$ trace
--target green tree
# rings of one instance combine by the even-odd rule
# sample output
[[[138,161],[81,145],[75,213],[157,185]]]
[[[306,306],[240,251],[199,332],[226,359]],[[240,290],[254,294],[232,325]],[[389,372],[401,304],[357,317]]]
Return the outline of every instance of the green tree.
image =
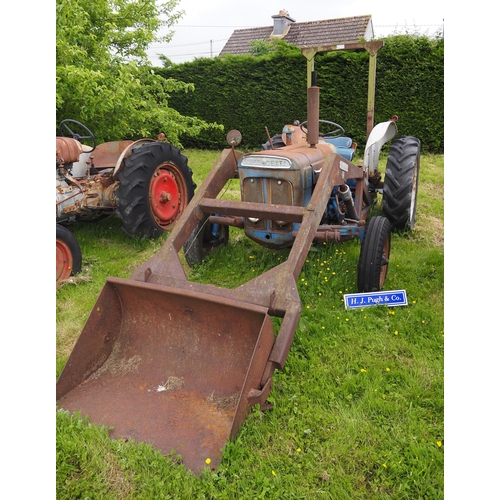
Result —
[[[170,0],[160,3],[153,0],[56,0],[56,115],[57,123],[66,118],[76,119],[88,125],[100,141],[154,137],[160,132],[164,132],[170,142],[178,146],[181,133],[195,138],[202,130],[222,127],[196,118],[183,116],[168,106],[170,92],[189,92],[194,90],[194,85],[170,78],[166,79],[154,72],[147,59],[146,48],[154,41],[168,42],[174,33],[169,30],[184,13],[176,9],[180,0]],[[168,30],[164,36],[157,35],[162,28]]]
[[[298,47],[288,43],[284,40],[280,39],[273,39],[269,40],[257,40],[249,42],[250,48],[251,46],[250,53],[252,56],[259,57],[271,54],[271,53],[284,56],[289,55],[300,53],[300,49]]]

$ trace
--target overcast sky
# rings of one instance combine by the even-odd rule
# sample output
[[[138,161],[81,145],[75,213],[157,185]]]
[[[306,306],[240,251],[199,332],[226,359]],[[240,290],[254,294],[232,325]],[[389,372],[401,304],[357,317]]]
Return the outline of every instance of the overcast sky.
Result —
[[[218,55],[234,30],[254,27],[273,26],[272,15],[277,15],[281,9],[287,10],[291,18],[298,22],[315,21],[371,14],[376,37],[384,36],[407,28],[413,32],[417,26],[419,32],[426,33],[431,35],[444,27],[444,0],[420,0],[416,1],[394,0],[386,0],[375,2],[367,0],[334,0],[327,2],[309,2],[302,0],[252,0],[245,2],[237,2],[233,0],[181,0],[178,10],[184,10],[185,14],[178,24],[174,26],[175,36],[169,44],[154,44],[149,51],[150,59],[153,64],[162,65],[156,54],[161,53],[175,63],[191,61],[196,57],[214,57]]]

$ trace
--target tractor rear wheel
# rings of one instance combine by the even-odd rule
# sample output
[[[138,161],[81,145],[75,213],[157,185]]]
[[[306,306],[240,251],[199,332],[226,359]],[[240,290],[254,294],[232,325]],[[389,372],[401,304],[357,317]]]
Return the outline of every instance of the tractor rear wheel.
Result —
[[[78,242],[75,236],[65,227],[59,224],[56,224],[56,283],[66,280],[72,275],[81,271],[82,259],[82,253]]]
[[[270,150],[280,148],[285,146],[285,144],[283,141],[282,134],[277,134],[273,136],[272,135],[271,142],[268,140],[266,143],[262,144],[262,149],[265,150]]]
[[[391,241],[391,226],[389,220],[382,216],[375,216],[370,220],[364,236],[361,243],[361,248],[358,266],[358,277],[357,282],[359,293],[372,292],[381,290],[385,281],[388,269]]]
[[[185,156],[181,154],[180,150],[168,143],[158,142],[150,142],[133,149],[131,155],[124,159],[124,164],[117,174],[119,185],[115,193],[117,204],[116,210],[122,221],[122,229],[129,235],[150,238],[158,238],[164,231],[169,230],[182,214],[193,196],[196,186],[192,178],[192,171]]]
[[[212,251],[221,246],[227,246],[229,239],[229,227],[224,225],[208,223],[208,214],[195,228],[184,244],[184,254],[187,262],[190,267],[201,264],[202,260]]]
[[[414,137],[404,136],[394,140],[390,148],[384,180],[382,209],[384,215],[388,218],[394,231],[410,231],[414,228],[416,219],[416,208],[420,162],[420,140]]]

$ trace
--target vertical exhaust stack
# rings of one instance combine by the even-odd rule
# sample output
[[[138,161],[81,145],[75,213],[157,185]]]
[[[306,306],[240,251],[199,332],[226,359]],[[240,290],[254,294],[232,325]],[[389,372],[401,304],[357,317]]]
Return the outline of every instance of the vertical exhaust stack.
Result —
[[[315,147],[319,139],[319,99],[320,89],[316,85],[316,73],[312,71],[312,82],[311,87],[308,88],[307,101],[307,122],[308,126],[307,141],[311,147]]]

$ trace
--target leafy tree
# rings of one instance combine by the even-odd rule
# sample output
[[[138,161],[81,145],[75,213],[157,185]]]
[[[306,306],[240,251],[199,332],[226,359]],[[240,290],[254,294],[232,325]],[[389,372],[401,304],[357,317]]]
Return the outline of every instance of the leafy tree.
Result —
[[[298,47],[288,43],[284,40],[275,38],[270,40],[257,40],[249,42],[250,48],[250,54],[257,57],[264,56],[272,53],[278,55],[284,56],[289,55],[300,53],[300,49]]]
[[[189,92],[194,90],[194,85],[170,78],[166,79],[154,72],[147,59],[146,48],[154,41],[168,42],[174,33],[169,31],[163,36],[158,35],[159,29],[170,29],[184,13],[176,10],[179,0],[167,0],[159,4],[154,0],[56,0],[56,115],[57,123],[66,118],[76,119],[88,125],[99,141],[153,137],[163,131],[171,143],[179,145],[180,134],[195,137],[203,130],[222,127],[196,118],[183,116],[167,105],[171,92]]]

